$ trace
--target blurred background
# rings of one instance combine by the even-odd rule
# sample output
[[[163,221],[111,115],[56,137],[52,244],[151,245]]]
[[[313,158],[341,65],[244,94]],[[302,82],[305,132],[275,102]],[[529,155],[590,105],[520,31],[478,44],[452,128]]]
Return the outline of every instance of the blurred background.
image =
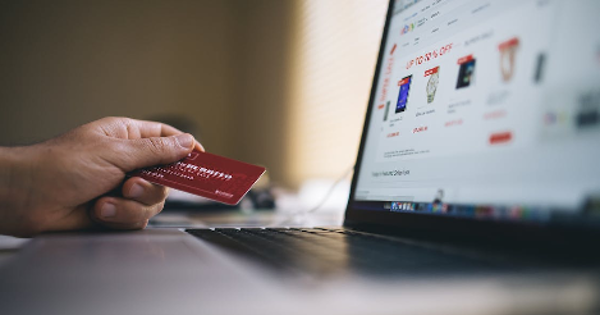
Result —
[[[0,1],[0,145],[23,145],[48,139],[81,124],[106,116],[125,116],[142,119],[163,120],[189,130],[203,143],[207,151],[267,167],[271,183],[295,190],[311,179],[337,179],[351,167],[355,160],[388,1],[382,0],[122,0],[85,1],[75,0]]]

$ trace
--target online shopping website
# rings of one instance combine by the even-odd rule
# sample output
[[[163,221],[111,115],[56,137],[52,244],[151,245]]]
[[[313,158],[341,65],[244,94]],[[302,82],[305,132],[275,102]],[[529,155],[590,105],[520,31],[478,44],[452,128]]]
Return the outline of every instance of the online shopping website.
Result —
[[[529,212],[531,218],[539,219],[550,215],[550,209],[565,213],[579,211],[600,198],[600,32],[596,31],[596,16],[600,11],[600,1],[531,0],[527,1],[437,0],[405,1],[397,0],[388,32],[364,149],[355,195],[365,208],[406,211],[452,212],[452,205],[470,205],[473,214],[478,211],[494,217],[494,210],[480,210],[494,206],[514,218]]]

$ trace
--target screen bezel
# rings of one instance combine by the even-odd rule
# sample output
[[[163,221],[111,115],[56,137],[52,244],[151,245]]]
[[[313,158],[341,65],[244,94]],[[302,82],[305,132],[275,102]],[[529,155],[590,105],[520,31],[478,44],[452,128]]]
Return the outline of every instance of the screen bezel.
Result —
[[[358,175],[357,171],[361,167],[366,141],[380,74],[384,58],[386,43],[393,13],[394,0],[389,0],[388,8],[372,85],[357,157],[354,169],[349,198],[345,213],[344,226],[354,228],[390,230],[401,233],[405,232],[415,234],[430,234],[434,232],[440,235],[444,233],[474,237],[488,238],[518,241],[534,241],[562,240],[574,238],[578,240],[600,236],[600,231],[594,226],[584,226],[576,224],[558,224],[551,222],[512,221],[498,221],[470,218],[436,215],[366,210],[357,209],[352,207],[355,197]]]

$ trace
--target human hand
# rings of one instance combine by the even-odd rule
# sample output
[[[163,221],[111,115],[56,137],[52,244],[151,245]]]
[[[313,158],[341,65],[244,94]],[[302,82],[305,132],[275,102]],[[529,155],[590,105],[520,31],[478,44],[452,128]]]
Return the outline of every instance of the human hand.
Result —
[[[108,117],[76,128],[58,137],[39,144],[25,147],[0,148],[0,233],[21,236],[29,236],[48,231],[75,230],[101,226],[114,229],[143,229],[147,224],[149,219],[161,211],[168,192],[167,188],[152,184],[139,177],[126,178],[127,173],[136,169],[175,162],[182,159],[195,148],[204,151],[202,147],[193,137],[165,124],[124,118]]]

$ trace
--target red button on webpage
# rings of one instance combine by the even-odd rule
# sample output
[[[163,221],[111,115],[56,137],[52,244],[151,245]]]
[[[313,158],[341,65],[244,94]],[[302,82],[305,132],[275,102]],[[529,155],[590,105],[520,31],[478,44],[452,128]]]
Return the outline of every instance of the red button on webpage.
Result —
[[[425,71],[424,75],[425,77],[429,76],[438,72],[439,68],[439,65],[438,67],[433,68]]]
[[[465,56],[459,59],[458,60],[457,62],[460,66],[461,65],[468,62],[473,60],[474,58],[472,54],[471,55]]]
[[[398,86],[400,86],[404,85],[408,83],[410,79],[408,76],[407,78],[405,78],[402,80],[398,81]]]
[[[495,144],[500,144],[508,142],[512,140],[512,133],[510,132],[503,132],[499,133],[495,133],[491,135],[489,140],[490,144],[494,145]]]
[[[506,49],[511,47],[518,46],[519,44],[519,39],[515,37],[500,44],[499,46],[499,50],[502,51]]]

